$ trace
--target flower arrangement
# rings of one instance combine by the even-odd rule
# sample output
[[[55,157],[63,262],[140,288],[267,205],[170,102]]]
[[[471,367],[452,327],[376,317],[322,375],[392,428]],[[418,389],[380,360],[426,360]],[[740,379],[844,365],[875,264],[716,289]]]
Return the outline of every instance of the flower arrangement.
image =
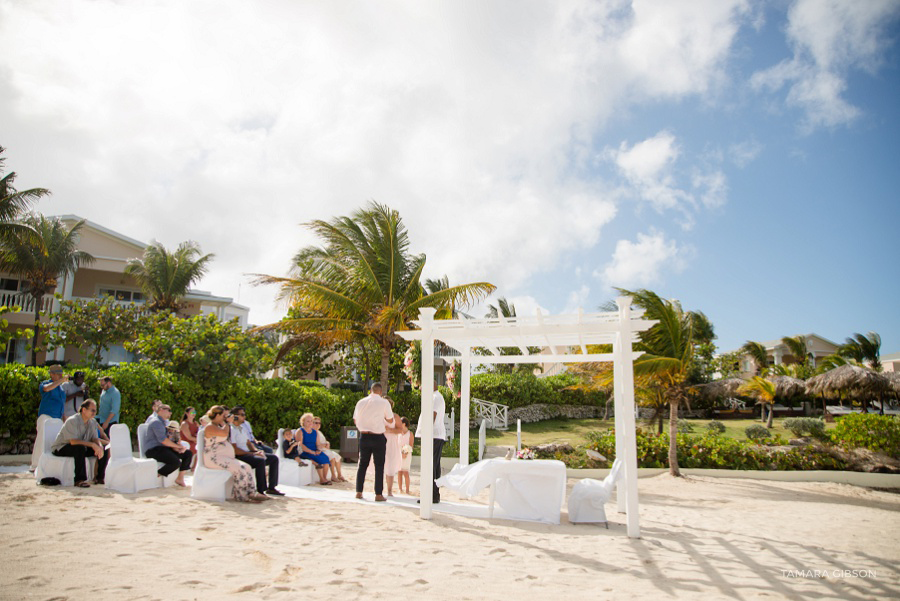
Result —
[[[534,460],[535,456],[534,451],[526,447],[521,450],[517,452],[516,457],[517,459],[526,460]]]
[[[404,355],[403,366],[402,370],[408,379],[413,388],[415,389],[420,387],[419,376],[421,369],[421,348],[420,343],[416,342],[410,344]]]
[[[454,395],[458,398],[461,396],[461,383],[458,374],[459,376],[460,361],[453,361],[447,370],[446,377],[446,386],[452,390]]]
[[[409,455],[412,451],[413,450],[411,446],[407,444],[402,446],[401,450],[401,454],[404,456]]]

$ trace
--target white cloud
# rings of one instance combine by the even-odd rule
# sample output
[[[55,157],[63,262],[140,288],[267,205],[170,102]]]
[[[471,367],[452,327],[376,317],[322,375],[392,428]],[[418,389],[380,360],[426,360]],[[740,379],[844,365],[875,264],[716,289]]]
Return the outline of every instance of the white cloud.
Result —
[[[861,111],[844,98],[849,72],[858,68],[872,73],[877,67],[883,48],[887,45],[886,32],[888,27],[900,14],[900,4],[892,0],[798,0],[791,7],[788,14],[787,36],[794,53],[793,57],[765,70],[755,73],[750,81],[755,88],[773,91],[788,87],[786,103],[805,112],[804,127],[808,129],[843,125],[853,121]]]
[[[413,237],[413,250],[429,254],[428,276],[449,275],[452,281],[488,280],[507,290],[522,286],[537,272],[553,268],[564,255],[593,247],[616,214],[618,190],[578,168],[590,155],[594,136],[616,111],[633,103],[703,94],[720,81],[730,46],[746,10],[746,2],[618,2],[377,3],[217,2],[14,1],[0,0],[0,107],[9,162],[26,179],[55,191],[52,199],[38,208],[47,213],[76,213],[140,240],[158,239],[169,246],[190,238],[218,256],[202,287],[252,305],[254,322],[273,320],[272,292],[249,288],[243,272],[283,273],[293,252],[314,240],[297,224],[348,214],[371,198],[399,209]],[[659,206],[685,203],[685,192],[662,176],[647,179],[646,195]],[[641,163],[634,154],[636,177],[654,170],[652,147]],[[668,169],[664,139],[656,159],[660,175]]]
[[[731,145],[728,149],[728,155],[730,159],[737,167],[741,168],[745,167],[758,157],[763,149],[763,145],[758,141],[753,139]]]
[[[685,268],[692,251],[688,248],[680,246],[673,240],[668,240],[662,232],[651,230],[649,234],[638,234],[636,243],[625,239],[618,241],[611,261],[602,270],[596,273],[607,287],[616,287],[629,288],[653,286],[662,282],[664,273],[679,273]]]
[[[596,309],[589,306],[588,301],[591,289],[587,284],[582,284],[580,287],[570,292],[567,298],[565,306],[561,313],[566,314],[577,313],[578,309],[583,309],[590,313]]]

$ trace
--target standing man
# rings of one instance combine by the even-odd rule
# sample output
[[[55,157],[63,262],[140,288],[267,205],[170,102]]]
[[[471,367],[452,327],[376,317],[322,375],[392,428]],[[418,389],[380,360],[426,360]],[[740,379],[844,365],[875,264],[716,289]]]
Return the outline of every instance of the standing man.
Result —
[[[371,459],[374,454],[375,474],[375,500],[379,502],[386,501],[383,492],[384,469],[386,449],[386,441],[385,432],[386,426],[394,426],[393,411],[388,400],[381,396],[382,388],[381,383],[376,383],[372,386],[370,395],[360,400],[356,405],[353,416],[354,422],[360,434],[359,448],[360,456],[356,482],[356,498],[362,499],[365,476]]]
[[[94,455],[99,459],[97,476],[94,483],[104,484],[105,472],[109,456],[98,436],[98,425],[94,417],[97,411],[95,400],[88,399],[82,403],[78,414],[74,415],[67,419],[51,448],[54,456],[74,457],[74,486],[79,487],[89,487],[86,471],[86,458]]]
[[[36,470],[43,451],[43,427],[46,420],[51,418],[62,419],[63,415],[66,395],[61,386],[68,380],[64,377],[62,365],[51,365],[49,369],[50,379],[39,383],[39,389],[41,396],[41,401],[39,407],[39,415],[36,423],[37,435],[33,449],[31,465],[31,471]]]
[[[246,430],[242,427],[246,419],[246,413],[244,407],[237,406],[232,409],[233,425],[231,429],[230,441],[234,446],[236,459],[248,464],[255,470],[257,493],[265,495],[285,496],[284,494],[276,489],[279,478],[279,460],[277,456],[258,449],[247,437]],[[268,479],[267,481],[266,468],[268,464]]]
[[[96,419],[108,437],[112,425],[118,423],[121,405],[121,396],[119,391],[114,385],[111,378],[108,375],[99,379],[102,392],[100,398],[98,413]]]
[[[164,478],[176,470],[181,470],[174,483],[182,487],[186,486],[184,476],[190,469],[193,455],[191,451],[180,444],[171,441],[167,435],[167,426],[168,420],[171,416],[171,409],[168,405],[162,404],[158,407],[156,418],[150,421],[148,417],[149,426],[146,433],[143,448],[146,456],[164,464],[157,473]]]
[[[437,384],[433,383],[433,479],[436,480],[441,476],[441,456],[446,437],[446,430],[444,422],[445,405],[445,401],[442,394],[438,390]],[[440,494],[439,487],[432,481],[432,489],[433,503],[440,503]],[[420,439],[423,432],[424,414],[420,414],[415,436]],[[420,487],[426,484],[420,482]]]
[[[84,381],[86,374],[82,371],[76,371],[73,376],[71,381],[64,382],[61,386],[66,395],[63,420],[65,420],[79,412],[79,407],[89,397],[88,389]]]

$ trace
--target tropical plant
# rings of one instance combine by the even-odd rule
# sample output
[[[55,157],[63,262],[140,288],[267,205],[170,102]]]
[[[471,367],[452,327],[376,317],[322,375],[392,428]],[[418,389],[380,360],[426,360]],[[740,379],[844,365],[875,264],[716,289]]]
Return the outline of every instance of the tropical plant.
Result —
[[[32,229],[28,230],[16,230],[0,254],[0,270],[8,272],[22,281],[22,290],[34,300],[35,320],[31,348],[31,358],[32,366],[36,364],[40,331],[41,306],[44,296],[52,293],[57,288],[59,277],[68,272],[74,272],[81,266],[93,263],[94,257],[88,253],[77,248],[80,231],[86,220],[81,220],[70,229],[60,220],[55,218],[47,218],[42,215],[31,215],[22,220]]]
[[[791,337],[783,337],[781,340],[782,344],[787,347],[790,353],[794,358],[797,364],[805,366],[811,364],[811,355],[808,349],[806,338],[802,335]]]
[[[740,349],[743,354],[749,355],[756,365],[756,375],[764,376],[768,368],[768,359],[766,349],[764,345],[758,342],[748,340]]]
[[[188,241],[181,243],[173,253],[169,251],[160,243],[155,241],[145,249],[142,259],[131,259],[126,266],[125,273],[135,278],[145,295],[150,299],[146,306],[152,311],[164,311],[177,312],[181,307],[181,300],[187,293],[191,285],[202,278],[208,270],[208,266],[214,255],[210,254],[203,255],[196,242]]]
[[[755,441],[762,441],[771,437],[771,432],[767,427],[759,425],[752,425],[745,428],[745,434],[748,439]]]
[[[865,365],[874,371],[881,372],[883,368],[880,359],[881,338],[879,334],[871,330],[866,336],[860,333],[854,333],[852,337],[846,338],[845,343],[839,347],[838,354],[844,357],[852,359],[860,364]]]
[[[69,300],[60,301],[60,309],[50,317],[50,325],[46,341],[48,347],[73,346],[88,353],[88,364],[95,369],[99,366],[103,352],[108,350],[112,345],[122,344],[126,341],[134,340],[142,329],[149,326],[149,320],[145,319],[146,310],[140,305],[121,303],[108,296],[86,302]]]
[[[768,418],[763,417],[766,422],[766,427],[771,428],[773,424],[774,412],[773,408],[776,391],[776,385],[772,382],[760,376],[754,376],[749,380],[738,388],[738,393],[755,398],[759,404],[763,405],[763,415],[768,409]]]
[[[372,339],[381,351],[381,384],[387,390],[392,350],[402,340],[395,332],[410,328],[421,308],[449,309],[463,307],[482,299],[496,289],[492,284],[481,282],[454,286],[429,294],[420,283],[426,260],[425,254],[413,255],[409,252],[409,237],[398,212],[384,205],[373,202],[348,217],[337,217],[328,222],[317,219],[306,225],[323,240],[325,246],[307,246],[295,255],[289,277],[258,275],[255,282],[259,284],[275,284],[280,286],[279,298],[302,311],[302,317],[289,317],[262,329],[275,329],[291,336],[312,335],[325,345]]]
[[[507,318],[516,318],[516,312],[515,305],[504,297],[499,297],[497,300],[497,305],[488,305],[488,311],[485,317],[496,319],[500,317]]]
[[[5,158],[0,156],[0,245],[3,241],[14,242],[13,236],[17,234],[34,236],[35,232],[28,224],[20,222],[19,218],[25,215],[35,202],[46,196],[50,195],[50,191],[42,188],[35,188],[19,191],[14,186],[16,175],[14,171],[3,175]],[[6,150],[0,147],[0,155]]]

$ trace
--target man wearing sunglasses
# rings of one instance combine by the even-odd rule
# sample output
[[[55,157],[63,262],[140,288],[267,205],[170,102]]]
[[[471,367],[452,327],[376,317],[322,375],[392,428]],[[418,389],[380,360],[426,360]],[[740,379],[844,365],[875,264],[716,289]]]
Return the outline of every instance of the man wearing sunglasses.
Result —
[[[99,459],[96,483],[103,483],[105,476],[105,471],[108,460],[108,454],[98,436],[98,424],[94,418],[97,410],[95,400],[87,399],[81,405],[79,412],[67,419],[51,447],[52,453],[57,456],[73,457],[75,474],[74,485],[78,487],[89,487],[86,471],[86,458],[94,455]]]

